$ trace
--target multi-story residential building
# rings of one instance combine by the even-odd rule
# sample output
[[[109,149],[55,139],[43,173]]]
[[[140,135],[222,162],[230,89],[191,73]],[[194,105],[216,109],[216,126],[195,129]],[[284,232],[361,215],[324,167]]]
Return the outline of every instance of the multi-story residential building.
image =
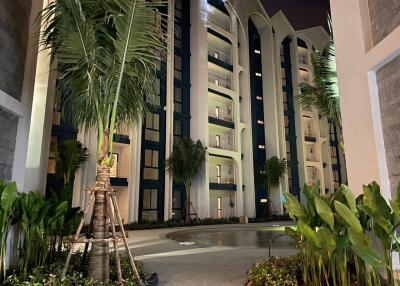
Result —
[[[235,216],[263,216],[268,196],[260,174],[266,159],[272,156],[288,159],[288,171],[280,186],[270,190],[274,214],[284,213],[282,202],[284,192],[288,191],[300,197],[303,183],[312,184],[319,182],[322,193],[328,194],[334,191],[345,178],[341,151],[338,147],[337,128],[318,116],[318,111],[313,109],[305,110],[298,105],[296,98],[299,82],[312,82],[311,52],[315,49],[324,49],[330,39],[325,29],[319,26],[295,32],[282,11],[270,18],[260,1],[176,0],[173,9],[169,9],[174,37],[170,37],[171,56],[169,61],[160,65],[156,84],[157,96],[148,103],[150,111],[143,120],[142,128],[127,128],[116,138],[117,170],[111,184],[118,190],[118,197],[123,218],[127,222],[142,220],[165,220],[181,216],[185,200],[183,187],[173,183],[169,174],[165,172],[165,160],[183,135],[200,141],[209,148],[206,163],[202,172],[192,185],[191,195],[194,211],[200,217],[221,218]],[[83,206],[85,202],[83,188],[94,183],[95,160],[91,160],[76,177],[74,203]],[[95,136],[89,132],[80,132],[78,138],[95,153]]]

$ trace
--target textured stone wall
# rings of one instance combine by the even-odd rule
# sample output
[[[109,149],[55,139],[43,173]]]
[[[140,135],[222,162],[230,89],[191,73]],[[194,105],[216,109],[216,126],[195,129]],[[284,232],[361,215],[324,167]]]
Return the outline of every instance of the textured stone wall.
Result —
[[[374,45],[378,44],[382,40],[400,25],[400,0],[368,0],[370,18],[371,26],[372,37]]]
[[[1,0],[0,3],[0,90],[2,90],[16,99],[20,100],[24,74],[24,68],[26,53],[27,43],[29,35],[29,24],[31,0]]]
[[[16,139],[17,132],[18,118],[15,116],[0,108],[0,124],[1,128],[0,135],[0,180],[11,180],[14,154]]]
[[[377,71],[377,78],[379,97],[380,108],[384,140],[385,149],[392,194],[396,193],[396,188],[400,180],[400,57],[398,57]]]

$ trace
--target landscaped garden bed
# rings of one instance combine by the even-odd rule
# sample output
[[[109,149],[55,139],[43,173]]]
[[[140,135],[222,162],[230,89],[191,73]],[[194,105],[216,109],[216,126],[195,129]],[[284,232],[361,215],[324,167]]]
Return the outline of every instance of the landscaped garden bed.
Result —
[[[110,255],[110,281],[107,283],[102,283],[94,281],[86,276],[87,264],[82,265],[82,253],[73,254],[71,261],[69,270],[66,276],[61,280],[61,272],[64,266],[67,252],[57,253],[57,256],[52,263],[46,264],[42,266],[35,267],[30,271],[25,274],[19,272],[15,272],[9,275],[1,285],[8,286],[84,286],[107,285],[115,285],[134,286],[138,285],[133,276],[127,257],[122,257],[121,262],[121,268],[124,279],[123,284],[117,282],[117,276],[114,257]]]

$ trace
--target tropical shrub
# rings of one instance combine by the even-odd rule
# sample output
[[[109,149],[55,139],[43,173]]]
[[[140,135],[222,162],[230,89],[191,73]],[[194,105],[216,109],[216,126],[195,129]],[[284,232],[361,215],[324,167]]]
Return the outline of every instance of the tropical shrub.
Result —
[[[301,262],[299,256],[293,256],[289,257],[285,257],[281,258],[273,257],[265,261],[255,264],[251,269],[248,274],[249,275],[248,280],[247,286],[262,286],[266,285],[271,286],[294,286],[303,285],[298,282],[301,281]]]
[[[60,279],[61,272],[65,262],[67,252],[62,252],[57,254],[53,262],[42,266],[35,267],[26,274],[16,272],[6,278],[2,285],[9,286],[37,286],[41,285],[52,286],[68,286],[75,285],[84,286],[107,285],[115,285],[136,286],[137,284],[133,276],[127,256],[121,257],[121,269],[123,274],[126,278],[122,284],[117,284],[117,275],[116,271],[111,271],[110,276],[110,282],[106,284],[101,283],[89,278],[85,278],[84,275],[87,270],[87,263],[82,267],[82,253],[77,253],[72,256],[70,265],[72,270],[63,278],[65,279]],[[112,256],[110,263],[115,265],[115,260]]]
[[[351,285],[355,283],[359,285],[396,285],[393,275],[392,252],[398,250],[399,242],[396,231],[400,224],[400,198],[390,202],[390,206],[382,196],[378,184],[374,183],[363,187],[363,194],[356,198],[349,188],[344,186],[330,197],[324,197],[319,194],[319,186],[304,187],[304,194],[307,201],[305,206],[299,203],[297,198],[290,194],[286,194],[286,206],[290,216],[295,220],[296,226],[285,229],[287,233],[294,237],[297,241],[303,267],[302,272],[302,278],[305,285]],[[375,242],[378,241],[382,250],[378,251]]]
[[[56,250],[61,251],[63,237],[71,234],[81,219],[82,213],[78,208],[70,208],[65,200],[61,202],[55,198],[45,199],[39,192],[19,193],[15,183],[5,183],[0,181],[0,204],[1,250],[0,254],[1,264],[1,271],[0,281],[4,278],[6,273],[5,260],[6,259],[7,239],[12,225],[15,226],[16,243],[18,247],[18,259],[17,268],[19,272],[26,273],[33,267],[43,265],[51,260]]]

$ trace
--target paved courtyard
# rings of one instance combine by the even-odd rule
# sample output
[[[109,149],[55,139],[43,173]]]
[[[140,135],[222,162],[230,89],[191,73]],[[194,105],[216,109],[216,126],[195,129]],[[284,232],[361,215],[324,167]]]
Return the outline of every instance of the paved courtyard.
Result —
[[[159,278],[159,285],[244,285],[246,278],[246,271],[256,262],[265,259],[268,255],[269,240],[280,235],[285,223],[269,223],[238,225],[225,225],[203,226],[153,230],[129,231],[129,243],[135,255],[135,259],[142,262],[146,273],[158,272]],[[281,236],[273,242],[272,255],[277,256],[291,255],[295,252],[294,246],[288,237]]]

